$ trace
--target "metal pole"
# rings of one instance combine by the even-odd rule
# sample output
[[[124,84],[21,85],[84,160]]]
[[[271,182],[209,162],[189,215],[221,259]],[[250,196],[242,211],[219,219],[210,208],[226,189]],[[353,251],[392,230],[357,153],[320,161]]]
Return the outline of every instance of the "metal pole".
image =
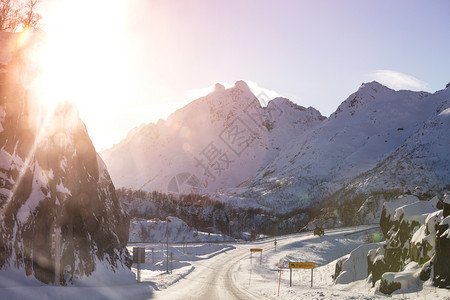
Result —
[[[61,250],[61,229],[59,221],[59,213],[60,215],[59,209],[59,205],[56,205],[55,226],[54,232],[55,236],[55,243],[54,241],[55,247],[55,285],[59,286],[60,282],[60,270]]]
[[[252,263],[252,251],[251,253],[251,265]]]
[[[260,253],[260,266],[262,263],[262,250]]]
[[[311,270],[311,287],[313,287],[313,267]]]
[[[167,246],[166,252],[167,258],[167,273],[169,273],[169,255],[168,248],[169,250],[168,245],[168,223],[169,221],[167,217],[166,219],[166,230]]]
[[[280,271],[279,280],[278,292],[277,296],[279,296],[280,288],[281,281],[281,277],[282,267],[280,267]]]
[[[137,280],[138,282],[142,281],[140,279],[140,262],[139,257],[140,259],[139,254],[140,254],[139,252],[141,251],[138,251],[138,255],[137,270],[137,278],[138,276]]]
[[[292,287],[292,268],[290,268],[290,287]]]
[[[61,248],[61,233],[60,229],[57,224],[57,226],[55,229],[55,285],[57,285],[58,286],[60,282],[60,266],[61,252],[60,254]]]

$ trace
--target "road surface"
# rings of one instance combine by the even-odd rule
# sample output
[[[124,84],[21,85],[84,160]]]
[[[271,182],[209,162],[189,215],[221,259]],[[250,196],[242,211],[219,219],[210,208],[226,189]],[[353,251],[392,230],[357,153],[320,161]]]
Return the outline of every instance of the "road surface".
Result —
[[[247,299],[259,299],[259,297],[237,287],[233,279],[233,273],[241,260],[249,257],[251,245],[246,244],[244,245],[237,245],[235,249],[224,252],[211,259],[201,261],[195,264],[195,270],[183,279],[166,289],[161,291],[156,291],[154,295],[156,299]],[[267,241],[265,246],[269,246],[274,241]]]
[[[235,249],[227,250],[209,259],[193,262],[194,271],[187,275],[181,280],[165,289],[159,291],[155,291],[153,296],[157,299],[261,299],[261,295],[254,294],[255,290],[251,291],[245,282],[236,278],[245,270],[239,268],[242,266],[249,263],[250,251],[251,248],[263,248],[263,254],[273,252],[274,246],[274,238],[245,243],[240,243],[234,244]],[[312,241],[321,238],[315,237],[312,233],[308,232],[277,237],[278,245],[295,243],[301,241]],[[359,228],[343,228],[325,231],[326,238],[340,237],[362,231],[360,226]],[[253,264],[259,264],[259,253],[253,253]]]

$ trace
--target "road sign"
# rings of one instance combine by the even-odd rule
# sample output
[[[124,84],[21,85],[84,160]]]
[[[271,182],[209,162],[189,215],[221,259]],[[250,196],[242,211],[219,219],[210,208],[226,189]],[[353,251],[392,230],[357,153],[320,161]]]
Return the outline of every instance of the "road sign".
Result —
[[[133,263],[145,263],[145,248],[143,247],[133,247]]]
[[[315,265],[314,262],[289,262],[289,268],[293,268],[310,269],[314,269]]]
[[[137,281],[140,282],[140,265],[141,263],[145,263],[145,247],[133,247],[133,263],[137,263]]]
[[[251,258],[251,265],[252,263],[252,256],[253,252],[260,252],[260,265],[262,262],[262,249],[260,248],[252,248],[250,249],[251,255],[250,260]]]
[[[315,265],[315,263],[313,262],[289,262],[290,274],[290,286],[292,286],[292,269],[311,269],[311,287],[313,287],[313,272]]]

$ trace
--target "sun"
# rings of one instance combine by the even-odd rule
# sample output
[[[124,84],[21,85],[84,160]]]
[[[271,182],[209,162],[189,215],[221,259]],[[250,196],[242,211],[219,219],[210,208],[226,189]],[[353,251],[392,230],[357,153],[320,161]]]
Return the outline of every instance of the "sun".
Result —
[[[132,72],[127,62],[130,52],[127,46],[129,38],[126,33],[127,16],[126,1],[90,1],[83,0],[79,1],[62,1],[54,2],[44,10],[43,15],[42,45],[36,54],[40,67],[40,75],[35,81],[34,85],[41,102],[48,107],[53,107],[60,101],[72,102],[77,106],[82,119],[86,124],[88,128],[98,126],[124,103],[132,83]]]

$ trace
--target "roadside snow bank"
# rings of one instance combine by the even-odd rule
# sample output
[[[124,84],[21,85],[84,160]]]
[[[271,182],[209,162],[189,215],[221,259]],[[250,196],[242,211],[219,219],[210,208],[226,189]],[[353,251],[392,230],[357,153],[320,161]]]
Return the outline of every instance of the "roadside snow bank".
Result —
[[[341,269],[340,273],[336,279],[336,284],[347,284],[354,281],[365,279],[368,275],[368,268],[367,257],[369,250],[376,249],[382,245],[382,243],[371,243],[369,244],[364,244],[359,246],[351,252],[348,258],[342,262]]]
[[[411,262],[406,265],[403,271],[399,272],[387,272],[383,274],[381,280],[380,291],[385,294],[390,294],[397,290],[400,290],[397,292],[410,292],[419,290],[422,284],[419,278],[420,276],[421,266],[415,262]]]

